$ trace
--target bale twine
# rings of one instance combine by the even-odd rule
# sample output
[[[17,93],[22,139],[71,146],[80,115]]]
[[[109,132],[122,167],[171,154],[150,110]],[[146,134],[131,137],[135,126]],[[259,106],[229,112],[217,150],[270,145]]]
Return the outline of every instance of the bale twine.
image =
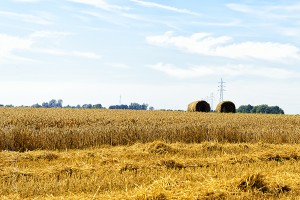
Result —
[[[216,112],[221,113],[236,113],[236,108],[234,103],[230,101],[225,101],[221,102],[217,105],[216,110]]]
[[[191,112],[210,112],[211,110],[210,106],[206,101],[200,100],[202,101],[197,101],[193,102],[188,105],[188,110],[186,111]]]

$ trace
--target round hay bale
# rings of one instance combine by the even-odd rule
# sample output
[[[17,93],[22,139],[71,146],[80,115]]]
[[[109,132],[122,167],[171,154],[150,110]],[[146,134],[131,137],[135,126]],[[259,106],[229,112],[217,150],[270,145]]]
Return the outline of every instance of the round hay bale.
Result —
[[[236,108],[234,103],[230,101],[224,101],[222,102],[221,102],[217,105],[216,112],[221,113],[236,113]]]
[[[197,101],[193,102],[188,105],[188,112],[210,112],[211,110],[210,106],[206,101],[200,100],[202,101]]]

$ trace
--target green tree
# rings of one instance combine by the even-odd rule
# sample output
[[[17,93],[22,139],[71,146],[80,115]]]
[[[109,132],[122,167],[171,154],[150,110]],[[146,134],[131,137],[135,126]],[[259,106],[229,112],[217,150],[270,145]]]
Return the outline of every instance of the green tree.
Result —
[[[249,104],[248,105],[244,105],[240,106],[237,110],[237,112],[242,113],[251,113],[251,112],[253,108],[253,106]]]
[[[249,104],[247,105],[241,105],[237,110],[237,112],[242,113],[257,113],[274,114],[284,114],[283,108],[282,110],[279,106],[269,106],[266,104],[259,105],[255,106]]]

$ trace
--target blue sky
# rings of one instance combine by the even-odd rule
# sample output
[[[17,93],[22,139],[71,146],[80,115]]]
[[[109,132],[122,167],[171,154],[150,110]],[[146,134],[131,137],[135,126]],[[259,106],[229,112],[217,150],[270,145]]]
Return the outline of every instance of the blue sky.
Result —
[[[188,103],[200,99],[206,99],[212,92],[215,98],[213,108],[219,102],[218,83],[222,77],[226,84],[224,100],[231,100],[238,106],[248,104],[257,105],[261,104],[278,105],[290,114],[300,113],[300,68],[300,2],[291,0],[259,1],[248,0],[236,1],[221,0],[217,1],[181,0],[160,1],[156,0],[4,0],[0,4],[0,104],[30,105],[56,99],[64,99],[64,105],[74,105],[88,103],[94,104],[100,103],[104,106],[119,104],[120,94],[124,105],[132,102],[147,103],[157,109],[186,109]]]

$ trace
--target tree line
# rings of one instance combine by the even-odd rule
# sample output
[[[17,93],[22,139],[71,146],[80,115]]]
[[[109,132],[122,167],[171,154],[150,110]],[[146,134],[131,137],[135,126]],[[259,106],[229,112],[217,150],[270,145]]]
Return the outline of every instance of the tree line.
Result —
[[[48,102],[44,102],[41,104],[36,103],[31,106],[17,106],[20,107],[24,107],[43,108],[77,108],[90,109],[94,108],[99,109],[104,109],[106,108],[101,105],[103,104],[86,104],[73,106],[67,105],[68,106],[63,106],[63,100],[61,99],[55,100],[57,99],[53,99]],[[113,105],[109,106],[109,109],[121,109],[140,110],[147,110],[148,108],[148,104],[143,103],[143,104],[136,103],[132,103],[129,105]],[[0,107],[16,107],[12,105],[6,105],[0,104]],[[149,110],[154,110],[154,108],[153,107],[149,107]]]
[[[132,103],[129,105],[115,105],[109,106],[109,109],[123,109],[138,110],[147,110],[147,108],[148,110],[148,104],[140,104],[136,103]],[[149,109],[152,110],[153,110],[151,106]]]
[[[282,109],[278,106],[269,106],[266,104],[259,105],[255,106],[249,104],[247,105],[241,105],[237,110],[237,112],[242,113],[257,113],[274,114],[284,114],[284,110]]]

